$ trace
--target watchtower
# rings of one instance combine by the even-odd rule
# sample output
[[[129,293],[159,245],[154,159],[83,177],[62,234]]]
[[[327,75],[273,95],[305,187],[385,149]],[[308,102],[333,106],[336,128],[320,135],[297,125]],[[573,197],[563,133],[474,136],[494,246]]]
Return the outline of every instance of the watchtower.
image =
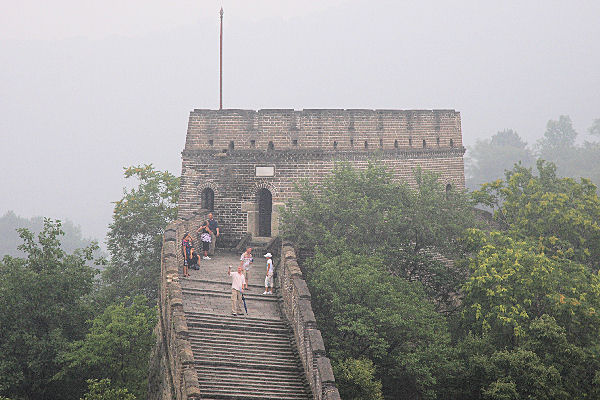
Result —
[[[179,217],[188,217],[201,208],[212,210],[222,226],[224,242],[234,243],[248,233],[258,236],[275,236],[279,229],[279,207],[296,194],[294,184],[305,178],[317,185],[331,171],[336,161],[347,161],[359,168],[364,168],[373,156],[389,167],[396,179],[413,183],[412,169],[417,166],[440,174],[440,179],[448,189],[453,187],[464,188],[464,165],[460,113],[454,110],[376,110],[354,109],[307,109],[300,111],[285,109],[241,110],[237,109],[209,110],[195,110],[190,113],[186,142],[182,155],[182,179],[179,203]]]

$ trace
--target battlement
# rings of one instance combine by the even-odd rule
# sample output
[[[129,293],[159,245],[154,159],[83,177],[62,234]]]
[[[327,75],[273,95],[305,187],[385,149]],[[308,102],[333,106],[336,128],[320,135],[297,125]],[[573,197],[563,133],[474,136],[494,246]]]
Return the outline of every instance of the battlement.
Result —
[[[238,109],[212,110],[196,109],[190,113],[185,150],[232,150],[236,149],[253,150],[306,150],[310,149],[358,151],[383,149],[462,148],[462,139],[460,113],[454,110],[425,110],[307,109],[301,110],[283,109],[242,110]]]

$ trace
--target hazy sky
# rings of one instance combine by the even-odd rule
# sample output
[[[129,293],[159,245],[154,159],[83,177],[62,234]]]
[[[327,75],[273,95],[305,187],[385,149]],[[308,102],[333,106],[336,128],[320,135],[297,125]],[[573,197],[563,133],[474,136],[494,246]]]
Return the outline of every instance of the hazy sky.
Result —
[[[122,195],[122,167],[146,162],[179,175],[189,110],[196,108],[218,108],[218,10],[222,4],[225,10],[224,69],[224,106],[228,108],[379,108],[412,109],[449,108],[461,111],[464,141],[469,145],[502,129],[513,128],[531,144],[543,134],[546,122],[563,114],[570,115],[578,132],[583,135],[594,119],[600,117],[600,1],[342,1],[248,1],[55,0],[51,1],[0,1],[0,215],[10,209],[25,217],[40,215],[70,219],[81,225],[85,235],[102,238],[111,219],[112,203]]]

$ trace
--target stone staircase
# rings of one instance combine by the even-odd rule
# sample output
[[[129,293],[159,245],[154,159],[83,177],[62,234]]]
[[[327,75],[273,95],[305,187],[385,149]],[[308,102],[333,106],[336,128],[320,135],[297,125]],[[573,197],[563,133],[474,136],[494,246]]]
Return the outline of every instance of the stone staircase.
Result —
[[[250,272],[250,288],[245,294],[249,314],[233,316],[231,312],[231,281],[227,274],[227,266],[232,264],[232,270],[236,270],[239,263],[239,254],[218,252],[212,260],[202,260],[198,271],[191,271],[191,277],[180,281],[183,295],[183,307],[189,332],[189,336],[202,399],[277,399],[288,400],[313,398],[297,353],[292,331],[280,311],[281,300],[275,289],[275,295],[262,295],[266,265],[262,253],[255,253],[255,262]]]

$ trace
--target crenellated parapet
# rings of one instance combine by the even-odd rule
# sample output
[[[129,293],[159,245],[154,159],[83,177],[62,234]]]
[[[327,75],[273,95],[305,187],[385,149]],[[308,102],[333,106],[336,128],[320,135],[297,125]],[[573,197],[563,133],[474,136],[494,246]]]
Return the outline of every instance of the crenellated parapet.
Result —
[[[306,109],[302,110],[282,109],[244,110],[235,109],[217,110],[202,110],[196,109],[190,113],[190,117],[185,148],[186,151],[197,150],[275,150],[302,151],[318,149],[330,151],[365,151],[411,149],[453,149],[458,152],[462,147],[462,139],[460,113],[454,110],[380,110],[358,109]]]

